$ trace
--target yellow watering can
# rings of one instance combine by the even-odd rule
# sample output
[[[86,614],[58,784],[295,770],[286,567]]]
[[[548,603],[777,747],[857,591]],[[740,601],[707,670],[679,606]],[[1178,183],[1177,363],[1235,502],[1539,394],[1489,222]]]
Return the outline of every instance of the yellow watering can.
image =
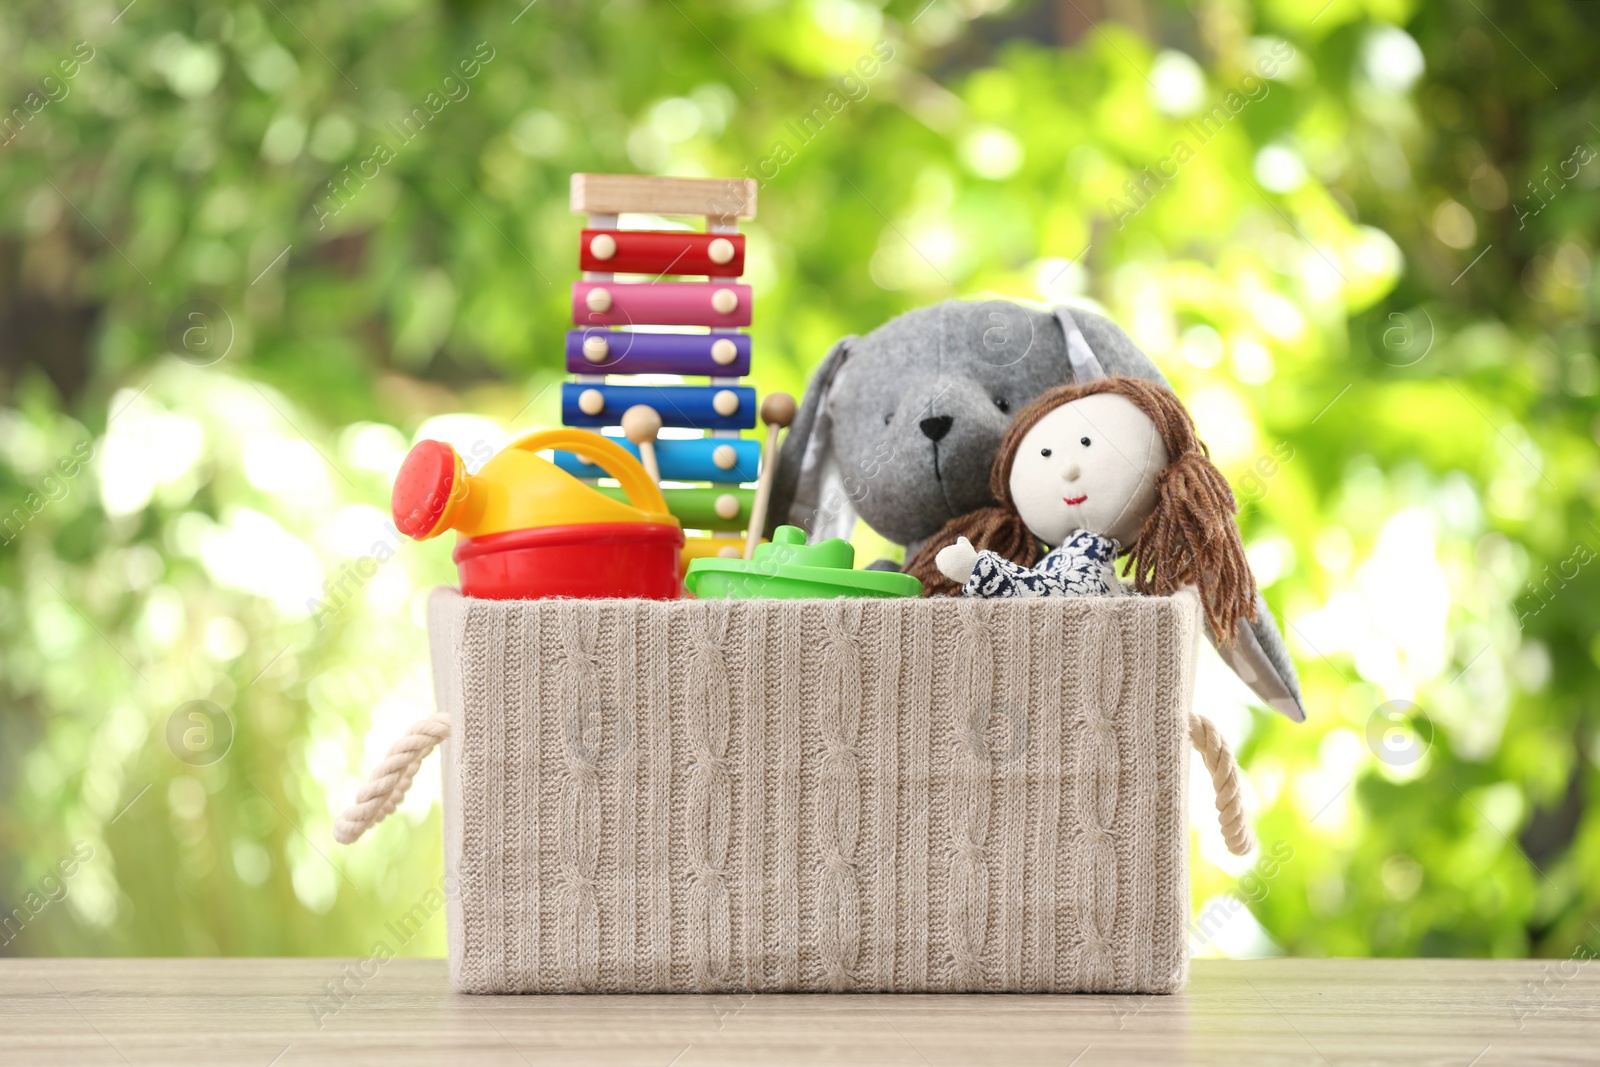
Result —
[[[475,474],[468,474],[460,456],[446,442],[420,441],[407,456],[396,478],[391,502],[394,521],[402,533],[421,541],[454,529],[462,536],[454,552],[465,595],[497,599],[549,597],[643,597],[668,600],[681,594],[678,554],[684,540],[679,521],[670,514],[661,492],[639,461],[618,445],[596,433],[577,429],[558,429],[531,433],[501,450]],[[541,449],[560,447],[581,455],[617,479],[630,503],[608,497],[534,454]]]

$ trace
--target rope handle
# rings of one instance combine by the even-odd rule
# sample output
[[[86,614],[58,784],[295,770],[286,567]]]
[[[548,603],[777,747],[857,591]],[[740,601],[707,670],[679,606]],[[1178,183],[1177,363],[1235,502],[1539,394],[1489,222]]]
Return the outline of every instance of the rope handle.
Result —
[[[423,761],[449,733],[449,718],[443,711],[416,722],[395,742],[358,792],[355,802],[335,820],[334,837],[341,844],[352,844],[368,830],[394,812],[407,793]]]
[[[1191,712],[1189,718],[1191,741],[1210,775],[1215,793],[1215,802],[1225,842],[1231,854],[1242,856],[1254,849],[1256,842],[1245,816],[1240,780],[1240,768],[1229,746],[1213,722],[1198,713]]]
[[[335,824],[335,839],[342,844],[352,844],[369,829],[394,812],[408,791],[423,761],[449,733],[449,721],[445,713],[440,712],[416,722],[392,745],[389,751],[358,792],[356,801],[339,816]],[[1227,743],[1212,721],[1192,711],[1189,717],[1191,741],[1210,774],[1216,797],[1216,805],[1226,845],[1233,855],[1245,855],[1256,846],[1245,816],[1240,783],[1240,769]]]

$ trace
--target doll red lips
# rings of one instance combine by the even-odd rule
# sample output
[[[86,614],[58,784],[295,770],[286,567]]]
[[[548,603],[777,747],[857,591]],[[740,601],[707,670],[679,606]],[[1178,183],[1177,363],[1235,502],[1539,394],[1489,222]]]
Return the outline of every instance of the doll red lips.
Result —
[[[1076,505],[1081,504],[1087,500],[1087,494],[1076,497],[1064,497],[1063,501],[1069,505]]]

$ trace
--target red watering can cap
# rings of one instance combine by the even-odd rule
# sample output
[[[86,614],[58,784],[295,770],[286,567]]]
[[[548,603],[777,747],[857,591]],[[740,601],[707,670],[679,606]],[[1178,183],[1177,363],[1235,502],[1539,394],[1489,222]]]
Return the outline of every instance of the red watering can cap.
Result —
[[[433,440],[424,440],[416,445],[406,457],[395,479],[391,500],[392,516],[398,530],[411,538],[422,539],[437,526],[450,501],[454,487],[457,468],[456,452],[447,444]]]

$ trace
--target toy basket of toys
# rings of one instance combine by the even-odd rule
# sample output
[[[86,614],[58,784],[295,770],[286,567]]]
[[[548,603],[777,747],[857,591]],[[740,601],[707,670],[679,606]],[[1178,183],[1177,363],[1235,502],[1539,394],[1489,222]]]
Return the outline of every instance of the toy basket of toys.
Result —
[[[1070,316],[1060,326],[1074,372],[1022,408],[994,451],[989,506],[952,519],[898,570],[857,569],[850,543],[790,526],[792,485],[770,521],[778,430],[797,419],[792,399],[768,396],[766,450],[736,434],[755,425],[754,393],[735,382],[749,367],[749,289],[735,283],[744,255],[734,221],[755,211],[749,183],[583,176],[574,178],[574,209],[589,214],[568,350],[567,429],[527,435],[471,474],[447,444],[419,443],[395,480],[394,515],[400,530],[422,540],[454,529],[461,587],[435,591],[427,614],[438,711],[400,739],[335,826],[347,844],[396,808],[429,751],[442,744],[451,982],[462,992],[964,991],[1175,992],[1187,977],[1187,773],[1192,745],[1210,774],[1228,848],[1249,851],[1236,764],[1216,729],[1192,708],[1198,641],[1203,633],[1272,700],[1298,699],[1291,673],[1278,672],[1233,520],[1233,499],[1165,385],[1105,374]],[[705,231],[619,229],[622,212],[706,215]],[[707,282],[621,282],[603,269],[706,274]],[[707,376],[705,385],[613,384],[621,372]],[[640,323],[704,326],[706,333],[645,333]],[[810,426],[817,398],[809,395],[798,419]],[[1131,588],[1111,568],[1127,554]],[[708,431],[660,436],[663,425]]]

